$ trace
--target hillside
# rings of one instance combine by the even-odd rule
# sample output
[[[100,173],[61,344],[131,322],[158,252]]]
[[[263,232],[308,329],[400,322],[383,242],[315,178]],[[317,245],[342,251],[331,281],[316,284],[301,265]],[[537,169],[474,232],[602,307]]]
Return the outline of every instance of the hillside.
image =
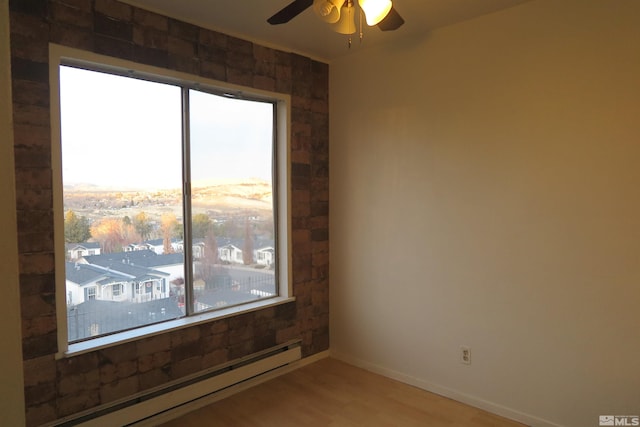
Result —
[[[159,218],[163,213],[172,212],[179,218],[183,217],[181,203],[182,193],[181,189],[145,190],[117,190],[100,188],[92,185],[81,184],[64,186],[64,211],[71,209],[79,215],[85,216],[91,220],[107,217],[120,217],[127,216],[132,217],[142,211],[153,217]],[[248,211],[258,214],[262,211],[270,211],[272,207],[272,196],[270,183],[261,180],[253,179],[252,180],[197,183],[192,184],[192,208],[194,212],[205,212],[212,216],[225,216]]]

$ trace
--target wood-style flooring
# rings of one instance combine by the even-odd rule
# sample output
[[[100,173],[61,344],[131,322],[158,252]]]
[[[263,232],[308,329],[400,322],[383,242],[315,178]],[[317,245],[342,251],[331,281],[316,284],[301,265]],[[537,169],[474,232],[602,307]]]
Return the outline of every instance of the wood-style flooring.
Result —
[[[387,426],[410,427],[418,426],[511,427],[523,426],[518,423],[364,370],[331,358],[326,358],[276,378],[173,420],[162,426],[174,427],[232,426],[237,427],[326,427],[351,426],[365,427]]]

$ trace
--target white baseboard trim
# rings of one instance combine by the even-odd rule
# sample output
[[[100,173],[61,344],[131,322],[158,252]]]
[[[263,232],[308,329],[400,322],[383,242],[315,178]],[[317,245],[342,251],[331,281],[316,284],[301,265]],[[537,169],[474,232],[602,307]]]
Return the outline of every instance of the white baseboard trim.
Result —
[[[273,370],[258,377],[253,378],[215,393],[198,399],[155,415],[151,417],[133,424],[134,427],[150,427],[159,425],[180,417],[218,401],[265,382],[330,356],[330,351],[324,351],[293,362],[287,365]]]
[[[401,382],[457,401],[486,411],[527,425],[533,427],[563,427],[562,425],[528,414],[491,402],[475,396],[404,374],[404,373],[390,369],[338,352],[331,350],[330,357],[340,360],[344,362],[366,370]]]

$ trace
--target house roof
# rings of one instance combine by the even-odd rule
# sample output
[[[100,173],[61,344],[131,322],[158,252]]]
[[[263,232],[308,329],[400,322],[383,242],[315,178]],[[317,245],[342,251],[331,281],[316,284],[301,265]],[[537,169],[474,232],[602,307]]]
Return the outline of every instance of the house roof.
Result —
[[[232,244],[226,244],[218,247],[221,248],[229,248],[238,250],[242,250],[240,248]]]
[[[135,264],[151,268],[152,267],[159,267],[171,265],[182,264],[184,263],[184,253],[173,253],[171,254],[165,254],[157,255],[154,257],[147,257],[138,259],[134,262]]]
[[[157,239],[153,239],[144,241],[142,244],[147,244],[153,246],[163,246],[164,242],[165,241],[161,238]],[[177,241],[177,239],[172,239],[171,243],[172,242],[173,243]]]
[[[256,250],[256,252],[262,252],[275,253],[275,249],[274,248],[269,246],[270,247],[264,247]]]
[[[85,264],[80,264],[69,262],[67,262],[65,270],[66,280],[81,285],[94,282],[106,276],[105,271],[98,271],[92,268],[85,268],[89,266]]]
[[[216,244],[219,248],[228,247],[232,246],[238,249],[244,248],[244,239],[239,238],[235,238],[221,237],[216,236]],[[273,247],[275,241],[272,239],[257,238],[254,242],[254,247],[261,248],[269,247]],[[196,238],[191,241],[194,246],[198,245],[203,246],[206,244],[206,240],[202,238]],[[183,239],[177,243],[184,244]]]
[[[79,263],[67,262],[65,272],[67,280],[79,285],[83,285],[101,280],[112,280],[120,281],[131,280],[135,277],[118,271],[106,269],[100,266]]]
[[[111,261],[104,261],[106,262],[94,264],[94,266],[102,267],[114,272],[117,272],[128,276],[135,280],[142,280],[142,277],[149,276],[153,276],[156,278],[169,276],[169,274],[164,272],[139,265],[129,264],[125,262]]]
[[[83,257],[86,262],[111,268],[123,271],[120,265],[126,265],[149,268],[180,264],[184,263],[184,255],[181,253],[163,254],[159,255],[150,249],[136,251],[113,253],[88,256]]]
[[[98,242],[83,242],[81,243],[66,243],[65,246],[67,251],[71,250],[80,249],[100,249],[100,243]]]
[[[128,261],[135,264],[141,259],[158,256],[155,252],[149,249],[144,250],[125,252],[109,253],[97,255],[91,255],[83,257],[85,261],[91,264],[97,264],[102,265],[109,262],[119,262]]]
[[[97,264],[89,264],[66,262],[66,279],[71,282],[82,286],[91,283],[97,282],[101,284],[107,284],[112,282],[129,281],[142,281],[151,278],[156,279],[169,276],[169,274],[161,271],[142,266],[132,265],[120,262],[108,261],[101,265]]]

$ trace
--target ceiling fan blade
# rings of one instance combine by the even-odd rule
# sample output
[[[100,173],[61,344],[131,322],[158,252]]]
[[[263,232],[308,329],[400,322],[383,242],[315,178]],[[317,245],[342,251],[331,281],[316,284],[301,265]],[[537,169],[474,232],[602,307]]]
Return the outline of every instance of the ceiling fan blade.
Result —
[[[292,19],[305,10],[313,4],[313,0],[295,0],[289,4],[268,19],[267,22],[273,25],[277,25],[289,22]]]
[[[379,23],[376,25],[383,31],[390,31],[395,30],[404,24],[404,20],[398,13],[393,6],[385,18]]]

